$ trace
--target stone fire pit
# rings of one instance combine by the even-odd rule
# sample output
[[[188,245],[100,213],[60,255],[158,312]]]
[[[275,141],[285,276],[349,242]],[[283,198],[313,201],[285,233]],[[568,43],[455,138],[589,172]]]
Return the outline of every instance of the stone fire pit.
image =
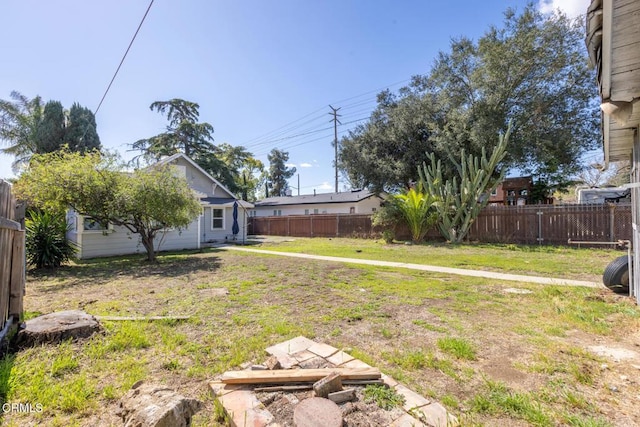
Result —
[[[301,336],[270,347],[266,349],[267,353],[276,357],[283,369],[342,368],[371,368],[370,366],[345,352],[329,345],[315,342],[305,337]],[[279,427],[276,418],[258,398],[258,393],[254,391],[255,385],[226,384],[220,380],[215,380],[209,383],[216,398],[228,417],[231,426],[238,427],[250,426],[255,427]],[[457,419],[446,410],[440,403],[429,400],[397,382],[392,378],[382,373],[381,378],[384,384],[393,389],[405,399],[403,406],[389,413],[392,427],[425,426],[439,427],[454,426],[458,424]],[[297,402],[298,398],[291,396],[290,400]],[[313,394],[309,391],[309,397]]]

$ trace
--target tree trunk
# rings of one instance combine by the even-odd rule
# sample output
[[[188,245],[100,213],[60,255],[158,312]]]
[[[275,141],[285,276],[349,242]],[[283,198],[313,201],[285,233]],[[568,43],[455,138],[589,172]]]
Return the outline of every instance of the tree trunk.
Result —
[[[142,241],[142,243],[145,248],[147,252],[147,260],[153,263],[156,259],[156,255],[153,242],[154,240],[154,236],[152,235],[146,235],[145,233],[141,233]]]

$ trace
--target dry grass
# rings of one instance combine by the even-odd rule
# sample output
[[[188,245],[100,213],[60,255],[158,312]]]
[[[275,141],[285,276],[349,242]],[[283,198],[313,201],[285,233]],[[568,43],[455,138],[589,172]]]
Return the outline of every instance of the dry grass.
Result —
[[[31,349],[20,352],[0,365],[0,396],[11,402],[42,403],[42,413],[5,413],[4,425],[117,425],[121,423],[113,413],[119,399],[137,379],[144,379],[169,385],[185,395],[205,400],[206,408],[194,419],[194,426],[215,425],[214,406],[205,383],[217,374],[248,361],[262,362],[265,347],[301,334],[343,348],[420,392],[442,402],[467,425],[572,425],[577,426],[632,425],[640,416],[638,405],[627,404],[640,394],[640,387],[634,380],[640,360],[608,361],[585,351],[591,344],[632,349],[639,343],[640,310],[628,299],[595,289],[554,287],[396,270],[210,250],[203,253],[161,255],[153,266],[133,257],[97,260],[64,268],[53,274],[29,274],[25,306],[32,314],[81,308],[94,315],[192,315],[188,322],[104,322],[105,332],[86,341]],[[503,289],[517,287],[533,291],[530,295],[510,294]],[[532,253],[503,249],[529,257]],[[228,296],[212,290],[226,288]]]

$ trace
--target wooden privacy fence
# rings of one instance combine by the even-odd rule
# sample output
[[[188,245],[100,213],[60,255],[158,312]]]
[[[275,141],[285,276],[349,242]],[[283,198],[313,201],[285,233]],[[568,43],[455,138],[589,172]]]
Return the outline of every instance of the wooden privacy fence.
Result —
[[[18,325],[23,313],[23,298],[25,290],[25,232],[21,223],[24,218],[23,212],[17,212],[15,199],[12,195],[10,184],[0,179],[0,342],[4,339],[12,328]]]
[[[472,226],[469,235],[469,239],[485,242],[532,244],[566,245],[569,241],[578,242],[614,242],[620,240],[631,240],[632,236],[631,213],[631,205],[617,204],[589,205],[583,204],[574,205],[540,205],[511,207],[507,206],[488,207],[483,210]]]
[[[612,242],[631,239],[631,205],[612,204],[610,205],[548,205],[487,207],[480,214],[470,229],[468,240],[490,243],[542,244],[557,245],[567,245],[569,241],[592,242]],[[303,237],[378,237],[382,230],[372,227],[370,215],[348,214],[325,214],[265,217],[251,217],[249,223],[249,234]],[[407,227],[399,226],[395,235],[400,239],[410,239]],[[435,228],[427,233],[426,240],[443,240]]]
[[[373,235],[373,233],[370,215],[353,214],[321,214],[319,215],[304,215],[284,216],[262,217],[250,217],[249,226],[249,234],[260,235],[270,235],[304,237],[336,237],[341,236],[346,237],[350,236],[369,237]]]

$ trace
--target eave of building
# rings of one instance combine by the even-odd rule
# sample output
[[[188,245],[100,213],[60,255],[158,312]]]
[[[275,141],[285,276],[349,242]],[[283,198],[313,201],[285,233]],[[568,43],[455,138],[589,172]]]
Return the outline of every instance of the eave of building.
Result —
[[[587,12],[587,33],[586,42],[592,64],[596,67],[602,105],[620,102],[633,103],[631,113],[624,121],[607,114],[602,115],[603,148],[605,157],[605,163],[629,160],[632,151],[635,131],[640,121],[640,105],[637,101],[640,97],[640,0],[593,0]]]

